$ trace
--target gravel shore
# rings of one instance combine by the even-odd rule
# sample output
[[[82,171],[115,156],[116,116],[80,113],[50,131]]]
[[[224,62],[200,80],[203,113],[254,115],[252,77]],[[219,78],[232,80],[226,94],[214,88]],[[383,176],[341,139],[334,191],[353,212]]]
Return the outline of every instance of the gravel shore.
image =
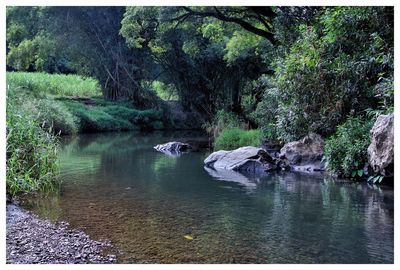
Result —
[[[69,264],[76,263],[80,264],[91,263],[96,263],[100,264],[116,262],[116,256],[111,254],[105,255],[105,249],[110,248],[111,244],[108,242],[102,242],[91,240],[88,235],[81,231],[68,229],[68,223],[62,222],[54,224],[46,220],[42,220],[35,215],[14,204],[7,204],[6,217],[6,255],[7,263],[20,264],[33,264],[37,263],[46,264]]]

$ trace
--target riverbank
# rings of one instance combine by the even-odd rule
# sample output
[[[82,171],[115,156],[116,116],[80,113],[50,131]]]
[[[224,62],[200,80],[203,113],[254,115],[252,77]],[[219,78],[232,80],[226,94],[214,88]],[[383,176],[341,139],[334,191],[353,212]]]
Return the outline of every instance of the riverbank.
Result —
[[[14,204],[7,204],[6,213],[6,259],[7,263],[20,264],[30,264],[35,263],[46,264],[69,263],[79,264],[92,263],[116,263],[116,256],[111,254],[105,254],[107,249],[111,247],[111,243],[104,241],[103,242],[91,240],[88,235],[81,231],[69,229],[67,222],[62,222],[54,224],[46,220],[44,220]]]

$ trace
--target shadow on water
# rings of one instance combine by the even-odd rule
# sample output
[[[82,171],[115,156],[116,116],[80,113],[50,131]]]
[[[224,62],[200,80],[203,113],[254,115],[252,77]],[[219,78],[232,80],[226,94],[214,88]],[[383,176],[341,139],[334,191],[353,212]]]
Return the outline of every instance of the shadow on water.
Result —
[[[64,139],[60,155],[61,165],[62,189],[58,196],[28,201],[27,206],[42,216],[54,220],[66,220],[74,227],[83,229],[94,239],[110,239],[121,252],[118,262],[131,263],[140,262],[163,263],[387,263],[393,263],[393,191],[365,184],[327,179],[320,175],[309,175],[290,173],[276,173],[263,176],[246,175],[233,172],[218,172],[203,168],[203,160],[209,154],[205,151],[194,152],[177,157],[171,157],[153,150],[154,145],[174,140],[186,141],[195,140],[204,141],[204,138],[195,133],[154,133],[148,134],[127,132],[83,135]],[[193,240],[184,239],[186,234],[192,236]]]

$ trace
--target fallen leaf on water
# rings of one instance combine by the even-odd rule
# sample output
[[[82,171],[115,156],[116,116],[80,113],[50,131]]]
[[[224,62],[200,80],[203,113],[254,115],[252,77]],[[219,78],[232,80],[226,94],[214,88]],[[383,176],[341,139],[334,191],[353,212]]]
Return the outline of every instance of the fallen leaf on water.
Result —
[[[185,235],[184,238],[188,240],[193,240],[193,237],[190,235]]]

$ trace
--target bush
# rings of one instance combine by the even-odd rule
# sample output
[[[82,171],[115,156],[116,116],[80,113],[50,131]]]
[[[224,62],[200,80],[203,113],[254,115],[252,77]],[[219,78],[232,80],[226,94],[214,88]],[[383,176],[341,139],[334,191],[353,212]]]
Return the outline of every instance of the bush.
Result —
[[[88,97],[101,94],[101,90],[98,81],[92,78],[78,76],[78,75],[51,74],[34,72],[36,73],[22,72],[7,72],[7,83],[10,88],[24,88],[37,94],[50,94],[60,96],[71,96]]]
[[[216,139],[214,145],[217,150],[232,150],[244,146],[259,146],[261,143],[261,134],[259,130],[248,130],[248,131],[238,128],[227,128],[222,131]]]
[[[273,58],[273,68],[275,72],[270,81],[264,88],[264,95],[256,111],[262,115],[258,119],[258,124],[268,137],[276,136],[286,142],[297,140],[310,132],[314,132],[326,136],[330,136],[336,131],[336,127],[346,121],[348,115],[353,111],[358,115],[362,113],[368,108],[375,110],[382,106],[389,107],[393,106],[393,66],[394,62],[393,41],[392,9],[384,7],[328,7],[320,10],[315,16],[312,23],[306,21],[293,24],[287,29],[277,28],[276,36],[281,37],[295,33],[292,42],[283,42],[276,48],[277,56]],[[260,78],[258,85],[262,85],[266,78]],[[379,104],[383,98],[383,105]]]
[[[211,123],[207,123],[203,125],[207,132],[215,135],[215,131],[217,131],[216,133],[222,132],[224,129],[231,128],[238,128],[240,125],[240,121],[237,115],[232,112],[227,112],[224,110],[218,110],[212,122]]]
[[[362,176],[361,170],[367,161],[367,149],[370,143],[369,132],[373,125],[373,120],[365,120],[360,117],[349,117],[342,125],[338,126],[336,133],[326,140],[324,154],[324,158],[326,166],[329,171],[337,173],[339,176],[348,177]]]
[[[56,188],[56,176],[58,171],[57,152],[57,141],[55,136],[40,127],[40,121],[35,114],[16,103],[15,100],[7,100],[7,110],[6,119],[7,131],[6,162],[7,166],[6,173],[6,181],[7,191],[12,195],[22,192],[30,192],[39,190],[46,191]]]
[[[283,140],[278,134],[276,123],[276,117],[278,113],[279,101],[279,94],[278,90],[272,83],[272,79],[266,76],[262,76],[257,80],[257,84],[264,89],[262,99],[257,105],[255,111],[250,114],[251,119],[258,125],[263,137],[270,140],[274,141],[278,141]]]

